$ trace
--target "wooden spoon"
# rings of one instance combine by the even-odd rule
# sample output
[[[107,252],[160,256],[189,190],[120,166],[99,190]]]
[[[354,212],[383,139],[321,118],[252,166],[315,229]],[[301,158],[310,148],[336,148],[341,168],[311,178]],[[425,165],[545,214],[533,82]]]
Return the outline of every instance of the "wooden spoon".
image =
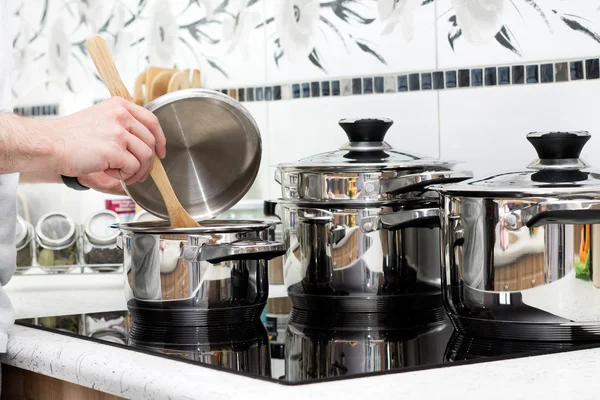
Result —
[[[119,96],[129,101],[132,101],[131,95],[123,83],[115,65],[109,50],[103,38],[98,35],[93,35],[85,42],[91,57],[98,71],[108,88],[111,96]],[[160,159],[155,155],[151,172],[151,176],[159,190],[167,209],[172,227],[180,228],[196,227],[200,226],[187,212],[180,203],[175,194]]]

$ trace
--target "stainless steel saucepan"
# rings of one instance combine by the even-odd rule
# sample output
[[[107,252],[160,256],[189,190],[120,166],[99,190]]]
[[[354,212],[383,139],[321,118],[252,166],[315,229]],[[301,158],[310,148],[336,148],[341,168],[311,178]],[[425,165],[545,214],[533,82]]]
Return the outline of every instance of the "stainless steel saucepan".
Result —
[[[134,323],[149,326],[200,326],[245,323],[261,315],[268,297],[268,260],[281,255],[286,251],[282,242],[267,241],[267,236],[274,223],[269,221],[206,220],[197,228],[172,228],[164,221],[125,223],[118,226],[123,233],[124,265],[126,277],[126,293],[127,305]]]
[[[456,182],[472,176],[470,172],[454,170],[455,163],[417,156],[393,149],[383,139],[392,122],[388,119],[361,119],[357,120],[342,120],[340,124],[347,134],[349,142],[338,151],[320,154],[292,164],[279,164],[275,177],[282,187],[282,198],[279,205],[287,252],[284,258],[284,281],[294,307],[299,309],[353,312],[417,312],[434,307],[441,307],[439,235],[439,196],[426,188],[434,182]]]
[[[591,136],[586,132],[529,133],[528,137],[539,157],[524,170],[499,174],[485,178],[431,187],[441,193],[441,207],[443,267],[442,284],[446,308],[457,329],[464,334],[517,340],[564,341],[600,340],[600,175],[579,158],[581,150]]]

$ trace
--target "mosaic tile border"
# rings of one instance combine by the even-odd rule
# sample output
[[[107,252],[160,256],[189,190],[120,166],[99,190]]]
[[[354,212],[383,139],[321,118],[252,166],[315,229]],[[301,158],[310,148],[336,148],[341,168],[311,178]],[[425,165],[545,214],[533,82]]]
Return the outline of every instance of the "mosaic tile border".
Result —
[[[436,90],[444,90],[540,84],[600,80],[600,58],[592,58],[507,65],[473,67],[370,76],[350,77],[263,86],[215,89],[241,102],[251,102],[289,100],[312,98],[394,93]],[[14,108],[14,113],[23,116],[59,116],[59,104],[48,104]],[[103,101],[95,99],[94,104]]]
[[[51,116],[55,116],[59,115],[59,104],[47,104],[45,105],[38,105],[28,106],[14,107],[13,112],[14,114],[26,117],[36,117]]]
[[[593,58],[562,61],[534,63],[437,70],[407,73],[341,78],[265,86],[216,89],[242,102],[290,100],[310,98],[423,91],[432,90],[443,90],[501,86],[555,83],[600,79],[600,58]]]

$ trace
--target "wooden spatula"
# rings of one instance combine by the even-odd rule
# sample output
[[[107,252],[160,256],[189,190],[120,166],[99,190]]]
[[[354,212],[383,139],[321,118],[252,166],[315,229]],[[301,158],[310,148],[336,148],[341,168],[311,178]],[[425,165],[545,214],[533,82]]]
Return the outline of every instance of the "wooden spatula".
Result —
[[[85,42],[91,57],[98,71],[108,88],[111,96],[119,96],[129,101],[132,101],[131,95],[123,83],[114,63],[113,59],[107,46],[103,38],[98,35],[93,35]],[[176,197],[167,175],[159,158],[155,155],[151,175],[162,196],[167,209],[172,227],[179,227],[183,228],[200,226],[187,212]]]

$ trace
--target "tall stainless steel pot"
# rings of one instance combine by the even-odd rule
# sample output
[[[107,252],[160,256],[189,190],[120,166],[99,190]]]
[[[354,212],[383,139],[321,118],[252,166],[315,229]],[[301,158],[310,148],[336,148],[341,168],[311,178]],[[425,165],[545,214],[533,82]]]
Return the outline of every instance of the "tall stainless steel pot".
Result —
[[[587,132],[530,133],[526,138],[534,145],[539,157],[526,170],[499,174],[485,178],[432,187],[442,195],[441,213],[443,265],[442,282],[445,306],[458,331],[468,335],[520,340],[559,341],[587,341],[600,339],[600,213],[600,175],[590,169],[578,156],[590,136]]]
[[[134,323],[155,326],[197,326],[245,323],[260,315],[268,299],[268,260],[281,255],[286,251],[282,242],[266,240],[274,221],[258,221],[210,220],[202,222],[202,226],[197,228],[171,228],[163,221],[118,224],[123,233],[124,267],[126,278],[126,293],[127,305]]]
[[[439,225],[439,196],[426,188],[429,184],[465,180],[473,175],[469,172],[454,170],[455,163],[417,156],[393,149],[383,139],[392,122],[388,119],[361,119],[357,120],[342,120],[340,124],[350,140],[340,150],[321,154],[290,164],[279,164],[275,177],[282,187],[282,198],[279,203],[287,251],[284,257],[284,281],[294,307],[299,309],[356,312],[416,312],[434,307],[441,307],[440,282]]]

